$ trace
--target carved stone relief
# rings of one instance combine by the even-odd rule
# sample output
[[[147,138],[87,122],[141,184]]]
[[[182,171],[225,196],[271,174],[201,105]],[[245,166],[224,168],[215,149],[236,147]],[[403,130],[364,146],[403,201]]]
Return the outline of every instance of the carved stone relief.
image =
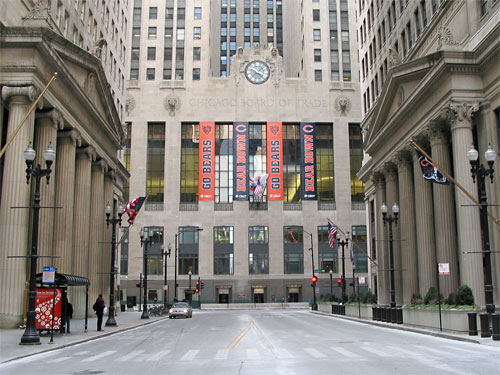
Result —
[[[350,111],[352,105],[351,104],[350,99],[343,95],[340,95],[335,101],[335,107],[337,111],[338,112],[342,115],[344,115],[348,112]]]
[[[164,108],[168,111],[170,116],[175,116],[175,112],[180,108],[181,102],[180,104],[180,100],[176,95],[172,94],[169,94],[165,99],[164,104]]]

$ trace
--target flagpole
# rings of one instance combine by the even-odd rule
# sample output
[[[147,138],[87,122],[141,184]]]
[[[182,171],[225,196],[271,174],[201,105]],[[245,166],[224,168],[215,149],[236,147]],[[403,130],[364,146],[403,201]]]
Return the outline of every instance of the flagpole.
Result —
[[[366,251],[359,246],[352,238],[350,240],[352,244],[353,244],[364,254],[369,258],[371,262],[377,266],[378,266],[378,263],[366,253]],[[344,235],[346,234],[339,226],[334,223],[331,219],[327,218],[328,221],[334,226]]]
[[[450,175],[434,160],[427,154],[425,150],[420,147],[412,138],[409,142],[412,144],[419,150],[437,167],[440,172],[444,175],[451,181],[469,198],[480,208],[482,207],[481,203],[475,198],[460,184]],[[487,213],[490,218],[496,225],[500,227],[500,220],[487,211]]]
[[[132,224],[127,227],[124,233],[120,239],[116,244],[115,249],[119,248],[118,247],[123,241],[127,235],[130,229],[133,224]],[[143,205],[145,204],[148,198],[149,194],[147,194],[144,200]],[[135,219],[134,220],[135,222]]]

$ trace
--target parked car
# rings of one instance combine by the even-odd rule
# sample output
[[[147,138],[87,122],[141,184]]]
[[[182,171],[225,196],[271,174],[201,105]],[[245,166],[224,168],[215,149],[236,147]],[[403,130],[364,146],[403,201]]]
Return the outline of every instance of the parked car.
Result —
[[[192,309],[190,305],[188,303],[184,302],[178,302],[173,304],[169,311],[169,317],[170,319],[175,318],[179,316],[182,317],[191,318],[192,316]]]

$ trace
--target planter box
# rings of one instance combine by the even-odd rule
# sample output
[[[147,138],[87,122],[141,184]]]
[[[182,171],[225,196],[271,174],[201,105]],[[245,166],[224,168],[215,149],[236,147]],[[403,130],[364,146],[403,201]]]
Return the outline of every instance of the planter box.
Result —
[[[346,316],[350,316],[363,319],[367,319],[372,320],[372,305],[362,305],[358,306],[357,304],[347,304],[345,307],[345,312]]]
[[[439,329],[439,309],[423,309],[403,308],[403,320],[404,324],[421,327],[432,328]],[[459,310],[447,309],[441,311],[442,326],[443,330],[465,333],[469,332],[467,313],[472,311],[479,312],[476,310]]]

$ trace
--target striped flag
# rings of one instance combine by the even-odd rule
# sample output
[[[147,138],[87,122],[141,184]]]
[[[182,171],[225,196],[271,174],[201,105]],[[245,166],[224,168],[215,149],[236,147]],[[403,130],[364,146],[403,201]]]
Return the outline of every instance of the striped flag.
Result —
[[[349,242],[350,250],[349,248],[350,256],[350,260],[353,265],[355,264],[354,254],[353,245],[352,241]]]
[[[144,202],[146,197],[139,197],[130,201],[125,208],[124,213],[126,213],[129,217],[128,222],[131,226],[132,225],[137,214],[142,206]]]
[[[253,192],[255,197],[259,197],[263,195],[265,189],[267,184],[268,174],[263,174],[250,179],[250,188]]]
[[[337,232],[337,228],[333,226],[329,221],[328,224],[328,239],[329,245],[332,249],[333,248],[335,244],[335,240]]]

